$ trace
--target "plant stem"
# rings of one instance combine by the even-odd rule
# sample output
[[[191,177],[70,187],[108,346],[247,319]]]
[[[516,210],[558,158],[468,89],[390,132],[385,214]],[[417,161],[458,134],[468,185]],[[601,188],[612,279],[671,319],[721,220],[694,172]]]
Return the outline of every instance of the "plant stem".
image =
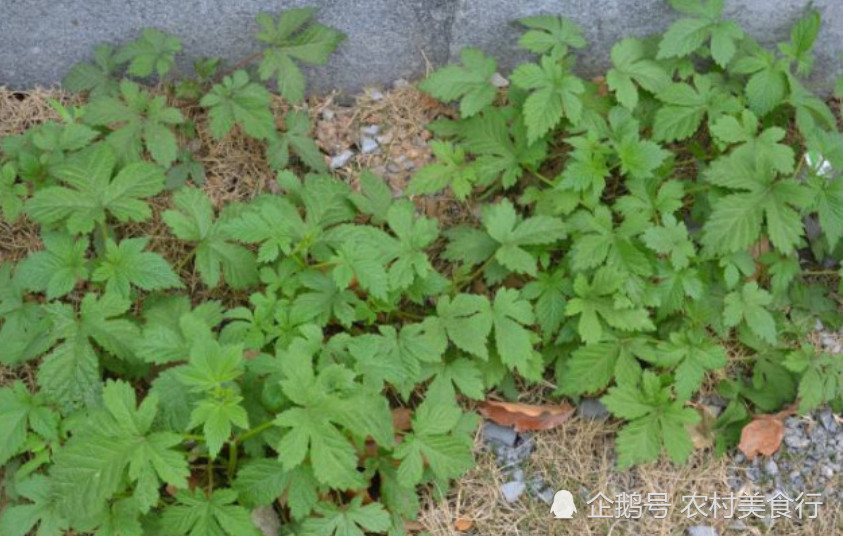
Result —
[[[228,477],[229,481],[232,480],[236,472],[238,460],[239,446],[236,439],[229,442],[229,449],[228,472]]]
[[[178,275],[188,262],[195,256],[196,250],[196,246],[194,246],[188,253],[185,257],[182,258],[174,268],[174,270]]]
[[[270,420],[263,423],[255,427],[248,430],[241,435],[237,437],[233,440],[233,443],[238,444],[242,443],[247,440],[257,435],[270,428],[274,425],[274,420]]]
[[[263,50],[254,53],[250,55],[223,71],[217,74],[212,80],[212,82],[217,83],[221,81],[224,77],[244,67],[264,54]]]
[[[103,244],[103,249],[105,249],[109,238],[108,228],[107,224],[105,220],[103,220],[101,224],[101,228]]]

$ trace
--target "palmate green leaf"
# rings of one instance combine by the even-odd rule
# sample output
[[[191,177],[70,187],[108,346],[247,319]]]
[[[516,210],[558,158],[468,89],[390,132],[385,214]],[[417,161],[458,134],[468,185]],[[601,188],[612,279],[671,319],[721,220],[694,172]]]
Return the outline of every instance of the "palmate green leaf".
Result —
[[[151,215],[151,209],[144,199],[162,192],[166,178],[161,167],[145,162],[135,162],[122,167],[116,175],[112,176],[116,163],[114,152],[108,145],[96,144],[74,156],[56,170],[56,176],[68,186],[52,186],[39,190],[26,205],[26,212],[35,221],[48,227],[64,226],[73,234],[90,233],[96,224],[104,224],[109,214],[121,222],[132,221],[146,221]]]
[[[144,536],[144,528],[141,522],[137,502],[134,498],[116,500],[103,514],[98,520],[98,526],[95,536]]]
[[[161,79],[173,68],[175,54],[181,50],[181,40],[178,38],[153,28],[146,28],[142,32],[140,37],[136,40],[128,43],[119,49],[113,59],[118,63],[129,63],[128,72],[134,76],[143,77],[150,76],[154,71]]]
[[[158,502],[161,482],[180,488],[186,488],[189,469],[185,455],[173,449],[182,443],[181,435],[170,432],[150,432],[157,409],[157,399],[151,394],[138,405],[133,387],[122,381],[109,381],[103,390],[103,408],[94,411],[83,429],[73,436],[55,456],[55,463],[51,470],[52,492],[58,502],[60,512],[73,522],[97,517],[105,511],[108,499],[125,488],[127,483],[133,486],[132,494],[140,512],[147,512]]]
[[[462,417],[462,410],[455,403],[427,398],[416,410],[412,422],[413,430],[395,450],[394,456],[401,461],[397,474],[399,484],[409,489],[422,482],[425,466],[429,467],[436,478],[443,480],[457,478],[472,466],[474,461],[471,452],[471,441],[469,436],[460,434],[456,429]]]
[[[40,393],[32,395],[21,382],[16,382],[7,387],[0,388],[0,426],[5,432],[4,436],[0,441],[0,465],[5,465],[12,457],[21,453],[24,449],[28,430],[31,429],[45,439],[58,440],[58,433],[59,419],[57,414],[45,404],[44,395]]]
[[[790,42],[786,43],[779,43],[778,49],[796,65],[796,72],[799,76],[804,77],[810,75],[814,61],[814,57],[812,53],[812,49],[821,27],[821,17],[819,11],[812,9],[807,12],[804,16],[797,21],[791,29],[790,38]]]
[[[688,400],[699,388],[706,372],[726,366],[727,361],[725,348],[709,337],[706,333],[696,330],[688,330],[671,333],[669,340],[659,344],[652,357],[656,364],[669,367],[676,367],[674,374],[677,399],[681,401]]]
[[[567,71],[565,67],[549,56],[542,56],[539,64],[527,63],[520,65],[511,75],[512,82],[520,88],[531,91],[524,103],[523,111],[528,143],[533,143],[557,126],[564,117],[576,125],[581,119],[583,106],[581,96],[586,89],[580,79]]]
[[[783,364],[788,370],[800,375],[798,390],[798,395],[800,400],[799,411],[810,411],[822,404],[833,400],[843,392],[843,366],[837,356],[830,354],[817,352],[816,349],[804,343],[800,349],[789,352]]]
[[[685,13],[700,18],[683,18],[676,21],[668,28],[659,44],[658,58],[663,59],[688,56],[697,51],[706,41],[710,39],[710,50],[711,56],[719,66],[725,68],[736,52],[737,44],[743,37],[744,33],[740,26],[732,20],[720,21],[723,9],[724,0],[707,0],[706,2],[689,0],[671,2],[675,8]]]
[[[200,400],[191,413],[188,429],[193,429],[201,425],[209,453],[212,459],[217,457],[224,443],[229,440],[234,425],[244,430],[249,428],[248,414],[241,404],[243,398],[238,395],[228,394],[223,396],[216,396]]]
[[[182,282],[164,258],[158,253],[143,251],[149,240],[148,238],[124,239],[119,245],[112,240],[107,240],[104,256],[99,265],[92,274],[92,280],[106,283],[106,292],[113,293],[125,298],[129,298],[132,286],[148,291],[172,288],[183,288]]]
[[[305,78],[296,62],[321,65],[326,63],[338,46],[345,38],[345,34],[311,20],[316,11],[313,7],[284,10],[276,22],[271,15],[262,12],[256,17],[260,30],[256,35],[257,39],[270,45],[263,51],[263,57],[258,67],[258,72],[261,80],[276,79],[279,91],[284,98],[295,105],[304,99]]]
[[[108,127],[111,131],[106,137],[106,141],[110,144],[121,161],[130,162],[141,160],[144,146],[156,162],[167,169],[177,157],[178,143],[172,128],[185,122],[181,113],[177,108],[167,106],[166,98],[162,96],[153,97],[141,89],[138,84],[124,80],[120,85],[120,98],[102,97],[92,100],[87,106],[83,120],[91,125]]]
[[[618,42],[612,48],[611,57],[614,67],[607,72],[606,79],[609,88],[614,91],[618,102],[629,110],[635,109],[639,101],[639,88],[654,94],[659,92],[670,83],[670,76],[659,63],[648,57],[645,43],[638,39],[629,38]]]
[[[225,223],[224,230],[233,238],[249,244],[260,244],[257,260],[263,263],[274,261],[282,255],[290,255],[293,245],[305,237],[307,233],[307,228],[296,207],[286,198],[279,196],[267,196],[259,199],[251,203],[238,215]]]
[[[813,195],[811,208],[817,212],[821,228],[829,243],[830,248],[834,249],[843,235],[843,181],[826,179],[822,177],[814,177],[809,179],[808,184]]]
[[[234,288],[245,288],[257,282],[258,276],[255,259],[250,251],[229,241],[231,237],[224,221],[214,221],[213,208],[210,201],[202,191],[194,188],[184,188],[173,195],[173,205],[178,210],[168,210],[163,213],[163,218],[173,233],[180,239],[196,243],[194,263],[204,284],[214,288],[219,284],[222,275],[225,279],[226,284]]]
[[[14,223],[20,215],[24,206],[24,199],[28,192],[28,190],[24,184],[16,182],[17,174],[15,167],[12,163],[6,163],[0,169],[0,213],[2,213],[2,219],[10,223]]]
[[[0,317],[3,321],[0,327],[0,362],[6,365],[15,365],[21,362],[38,357],[50,348],[55,341],[51,328],[51,322],[41,306],[26,299],[27,292],[19,275],[12,276],[12,262],[0,263]]]
[[[449,339],[460,349],[483,359],[488,359],[487,340],[493,326],[493,318],[489,301],[484,295],[458,294],[452,299],[447,296],[441,296],[436,307],[439,322],[442,328],[447,334]]]
[[[750,75],[745,87],[745,94],[750,108],[758,117],[763,117],[784,101],[789,93],[789,79],[788,66],[786,60],[779,60],[773,53],[758,47],[751,53],[736,61],[733,69],[736,73]]]
[[[612,148],[595,131],[589,131],[583,136],[568,137],[565,141],[574,148],[568,155],[570,159],[560,176],[559,188],[579,192],[594,192],[595,197],[601,196],[606,184],[606,179],[610,174],[610,159],[612,155]]]
[[[144,323],[142,337],[135,346],[135,352],[140,358],[149,363],[162,364],[186,360],[194,340],[212,337],[211,330],[223,322],[223,310],[221,304],[215,301],[206,301],[191,310],[190,301],[184,296],[147,296],[144,301]]]
[[[624,183],[629,193],[619,198],[614,205],[613,208],[621,213],[625,218],[644,217],[648,220],[660,218],[673,213],[683,207],[683,199],[685,195],[684,186],[682,182],[674,180],[669,180],[662,182],[640,179],[633,177]]]
[[[449,143],[435,140],[429,143],[431,149],[438,162],[421,167],[413,176],[405,192],[411,195],[436,193],[449,186],[459,200],[464,201],[471,192],[476,181],[476,171],[472,165],[467,162],[465,151],[462,147]]]
[[[168,534],[183,536],[259,536],[260,532],[252,522],[249,511],[237,503],[238,496],[236,491],[224,488],[216,489],[208,495],[200,487],[192,491],[181,490],[176,493],[177,503],[166,507],[161,515],[162,523]]]
[[[686,83],[673,83],[666,86],[655,96],[665,104],[656,113],[653,128],[653,138],[658,141],[680,141],[691,137],[698,129],[703,119],[707,114],[710,123],[716,121],[722,114],[739,112],[742,108],[740,102],[721,87],[709,76],[694,75],[694,87]]]
[[[273,423],[285,430],[276,448],[285,470],[291,470],[308,460],[317,480],[336,489],[357,489],[365,483],[357,469],[357,453],[347,434],[362,440],[369,436],[379,445],[388,448],[393,444],[393,430],[387,400],[377,392],[372,391],[355,381],[353,372],[340,365],[333,365],[323,368],[316,374],[313,367],[313,356],[322,344],[320,331],[309,330],[314,337],[308,339],[296,338],[286,351],[280,352],[280,364],[285,377],[281,382],[281,388],[294,405],[278,415]]]
[[[624,109],[617,107],[611,110],[609,117],[613,133],[613,144],[621,165],[621,172],[631,177],[649,179],[667,158],[670,153],[653,141],[640,139],[638,120],[634,120],[629,112]]]
[[[361,497],[356,497],[347,505],[341,507],[331,502],[321,502],[317,504],[315,510],[319,517],[314,516],[310,517],[303,522],[301,528],[301,536],[365,536],[365,534],[384,533],[393,525],[389,514],[380,502],[373,502],[364,506]]]
[[[208,394],[213,394],[222,390],[224,386],[232,382],[243,374],[245,364],[242,344],[221,344],[209,336],[194,339],[190,348],[189,363],[177,369],[176,375],[180,382],[192,391]]]
[[[669,256],[670,261],[674,268],[681,270],[688,266],[691,259],[697,254],[693,244],[690,240],[684,223],[677,221],[673,215],[666,215],[660,227],[650,227],[642,236],[644,243],[651,249],[659,254]]]
[[[725,144],[738,144],[731,152],[728,158],[716,161],[722,168],[714,168],[710,170],[711,180],[722,186],[741,185],[738,181],[728,176],[728,167],[747,166],[750,162],[756,169],[765,170],[770,168],[782,174],[793,174],[795,156],[792,148],[781,142],[786,136],[785,130],[778,127],[770,127],[758,133],[758,119],[750,110],[743,110],[740,121],[732,116],[723,116],[711,125],[711,131]]]
[[[423,381],[431,377],[433,378],[428,387],[428,396],[439,401],[451,401],[456,402],[456,391],[469,398],[475,400],[481,400],[485,397],[486,389],[483,373],[480,369],[480,364],[476,360],[464,357],[460,357],[449,361],[441,360],[435,363],[422,363],[422,372],[420,378]]]
[[[534,300],[534,310],[537,324],[541,327],[544,341],[546,341],[556,334],[565,319],[565,309],[567,297],[572,291],[568,278],[563,268],[559,267],[551,272],[539,272],[535,280],[528,283],[522,290],[522,296],[527,299]]]
[[[618,302],[613,296],[623,283],[622,277],[619,273],[609,270],[599,270],[591,282],[582,274],[577,274],[574,284],[575,297],[569,300],[565,310],[566,316],[579,316],[577,330],[582,340],[587,344],[599,343],[603,338],[606,326],[623,331],[648,331],[656,329],[646,309]]]
[[[776,321],[767,308],[772,302],[772,297],[766,290],[759,288],[757,282],[753,281],[743,285],[740,290],[736,290],[728,294],[725,298],[725,308],[723,312],[724,323],[728,327],[735,327],[743,321],[754,334],[770,344],[775,345],[777,340]]]
[[[250,82],[248,74],[242,70],[237,70],[232,75],[224,77],[222,82],[213,86],[210,92],[200,100],[200,105],[209,109],[210,125],[211,132],[216,139],[223,139],[236,124],[240,125],[247,135],[260,140],[271,139],[276,132],[275,121],[270,108],[270,92],[259,84]]]
[[[428,218],[415,216],[415,207],[411,202],[404,200],[392,205],[387,212],[387,222],[390,229],[397,236],[397,257],[387,270],[391,289],[396,290],[402,290],[408,288],[417,279],[423,279],[435,271],[425,251],[435,241],[439,234],[438,221]]]
[[[55,302],[46,306],[46,312],[52,323],[52,334],[54,338],[63,341],[44,358],[37,375],[38,384],[49,399],[66,411],[82,404],[93,404],[99,396],[102,387],[98,356],[93,343],[118,359],[129,360],[133,358],[133,348],[139,336],[139,329],[128,320],[119,317],[131,307],[129,301],[110,294],[99,297],[94,294],[88,294],[82,299],[78,315],[69,304]]]
[[[371,216],[373,223],[379,224],[386,221],[388,212],[393,203],[393,196],[392,191],[385,180],[366,169],[365,169],[361,171],[359,179],[361,189],[361,193],[352,193],[350,199],[360,212]]]
[[[462,66],[452,64],[444,67],[434,72],[419,84],[419,88],[444,102],[460,100],[460,115],[464,118],[471,117],[492,104],[497,93],[497,89],[491,82],[492,77],[496,70],[497,65],[494,59],[488,57],[479,49],[467,47],[461,50],[460,55]]]
[[[569,48],[583,48],[586,44],[582,29],[575,22],[562,17],[540,16],[519,19],[519,23],[531,29],[522,34],[518,42],[519,46],[537,54],[547,54],[554,58],[561,58],[567,54]]]
[[[88,266],[87,251],[90,243],[87,238],[76,239],[64,232],[44,233],[42,240],[45,249],[32,253],[17,266],[16,275],[23,287],[31,291],[45,293],[48,300],[53,300],[66,295],[74,289],[79,281],[87,280],[90,272]]]
[[[758,240],[764,228],[773,245],[780,253],[789,254],[801,243],[804,232],[800,211],[811,203],[811,193],[805,185],[792,179],[777,179],[772,160],[762,159],[760,166],[758,160],[764,149],[753,151],[742,151],[746,146],[741,146],[733,153],[713,162],[705,176],[707,180],[717,185],[743,191],[720,198],[714,206],[710,217],[703,227],[702,243],[712,251],[724,254],[745,250]],[[793,162],[787,158],[793,153],[786,151],[780,165],[785,169]]]
[[[519,290],[503,288],[497,291],[492,306],[492,319],[495,336],[495,346],[498,354],[503,364],[513,371],[517,369],[521,375],[529,379],[540,379],[543,364],[540,354],[533,349],[533,333],[528,329],[535,321],[531,303],[521,297]]]
[[[511,202],[505,199],[499,203],[488,207],[483,216],[483,223],[490,237],[494,239],[499,245],[494,255],[496,260],[503,266],[515,272],[535,275],[537,270],[535,257],[522,247],[526,246],[551,244],[565,237],[565,228],[561,219],[545,216],[535,216],[521,220]]]
[[[63,536],[69,528],[69,521],[57,510],[55,498],[50,495],[51,484],[49,479],[42,475],[34,475],[16,485],[16,489],[20,496],[32,502],[10,505],[6,505],[0,520],[0,532],[5,536]]]
[[[355,277],[361,288],[377,299],[387,300],[391,283],[385,266],[396,257],[396,241],[382,231],[373,227],[347,226],[337,230],[335,252],[328,261],[333,265],[332,276],[339,288],[344,290],[351,286]]]
[[[298,158],[314,171],[324,173],[328,172],[322,153],[310,135],[312,125],[306,113],[298,111],[291,111],[286,114],[284,120],[285,130],[276,132],[274,136],[270,138],[267,148],[267,159],[271,167],[278,170],[286,168],[290,160],[290,150],[292,150]]]
[[[487,186],[499,179],[504,188],[512,188],[523,175],[525,171],[536,169],[546,157],[547,145],[543,139],[528,145],[526,127],[520,114],[511,108],[501,108],[495,107],[486,110],[469,119],[460,122],[458,135],[462,146],[475,157],[472,167],[479,185]]]
[[[685,426],[696,423],[701,419],[695,410],[683,407],[683,403],[670,401],[670,388],[661,387],[659,377],[649,371],[644,371],[642,378],[642,387],[631,385],[612,387],[601,400],[610,412],[616,416],[631,421],[619,431],[616,443],[618,458],[617,465],[619,469],[624,469],[634,464],[655,461],[663,447],[672,461],[678,464],[685,462],[693,450],[693,443]]]
[[[71,92],[77,93],[85,91],[89,92],[89,96],[93,99],[103,96],[111,96],[116,95],[119,89],[119,85],[116,74],[119,63],[114,57],[115,52],[112,45],[103,43],[95,46],[93,50],[93,62],[81,62],[73,66],[62,80],[62,87]]]
[[[640,379],[642,368],[637,358],[642,358],[652,352],[650,339],[642,337],[622,338],[614,337],[604,342],[581,346],[574,351],[562,370],[557,372],[562,393],[577,395],[602,392],[614,379],[619,386],[636,385]]]
[[[571,220],[572,233],[575,237],[572,252],[572,268],[576,271],[582,271],[605,264],[614,270],[635,275],[646,276],[652,274],[652,266],[646,252],[633,237],[641,233],[640,217],[630,218],[622,225],[615,227],[611,211],[603,205],[598,205],[593,214],[586,212],[575,213]]]
[[[248,462],[238,471],[233,487],[238,493],[238,499],[249,506],[269,505],[286,494],[286,504],[289,506],[294,519],[301,519],[311,511],[318,501],[318,484],[309,467],[301,466],[289,471],[285,470],[280,462],[274,459],[259,458]]]
[[[321,326],[327,325],[334,317],[344,326],[349,327],[357,316],[356,309],[361,302],[352,289],[341,289],[330,275],[317,270],[304,271],[300,276],[300,280],[305,290],[296,296],[291,308],[290,315],[294,322],[299,323],[311,322]]]

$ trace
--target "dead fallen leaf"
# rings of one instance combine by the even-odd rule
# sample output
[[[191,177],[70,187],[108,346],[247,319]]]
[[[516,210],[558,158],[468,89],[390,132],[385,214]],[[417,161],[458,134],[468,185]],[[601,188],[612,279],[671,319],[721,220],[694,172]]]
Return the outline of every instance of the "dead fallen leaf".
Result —
[[[414,521],[405,521],[405,530],[408,532],[420,532],[424,530],[424,526],[420,522]]]
[[[695,449],[700,450],[710,448],[714,445],[714,429],[717,417],[711,406],[701,405],[695,408],[702,417],[696,424],[689,424],[685,426],[692,440]]]
[[[455,521],[454,525],[457,530],[461,532],[465,532],[469,530],[473,527],[473,520],[466,518],[459,518]]]
[[[776,452],[780,446],[784,435],[784,426],[780,416],[776,415],[759,415],[752,421],[743,428],[739,445],[738,446],[739,450],[746,456],[747,460],[752,460],[759,454],[770,456]]]
[[[392,419],[395,430],[406,431],[411,428],[412,411],[408,408],[401,407],[399,408],[392,409]]]
[[[483,403],[479,409],[480,415],[502,426],[513,426],[517,431],[544,430],[555,428],[567,420],[573,413],[575,408],[566,402],[560,405],[535,405],[503,402],[490,400]]]

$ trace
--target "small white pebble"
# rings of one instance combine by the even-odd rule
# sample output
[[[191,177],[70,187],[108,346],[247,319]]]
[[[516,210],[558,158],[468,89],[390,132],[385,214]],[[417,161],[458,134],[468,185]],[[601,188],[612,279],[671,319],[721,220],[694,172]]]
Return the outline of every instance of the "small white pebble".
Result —
[[[344,166],[353,156],[355,154],[350,150],[346,150],[331,159],[330,164],[330,169],[337,169]]]
[[[374,139],[367,136],[363,136],[360,141],[360,148],[362,152],[367,154],[375,151],[378,147],[378,143]]]
[[[509,81],[499,73],[495,72],[490,79],[490,83],[494,86],[500,88],[509,87]]]
[[[380,126],[376,124],[371,124],[373,125],[368,125],[360,128],[361,133],[367,136],[376,136],[380,131]]]

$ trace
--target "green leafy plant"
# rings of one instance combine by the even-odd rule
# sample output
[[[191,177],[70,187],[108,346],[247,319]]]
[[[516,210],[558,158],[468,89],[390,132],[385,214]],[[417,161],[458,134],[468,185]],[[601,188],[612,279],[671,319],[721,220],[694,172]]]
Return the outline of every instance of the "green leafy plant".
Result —
[[[463,52],[460,64],[434,71],[419,87],[460,110],[431,124],[434,161],[418,170],[400,198],[375,174],[364,171],[353,186],[327,174],[305,106],[276,113],[272,93],[260,82],[273,79],[286,103],[302,103],[305,79],[298,64],[324,64],[343,35],[314,21],[312,8],[259,17],[261,52],[232,67],[211,58],[196,63],[196,77],[177,79],[179,40],[154,29],[116,50],[106,45],[68,74],[66,85],[88,95],[79,106],[53,105],[60,118],[1,140],[0,209],[5,226],[34,225],[40,240],[18,259],[0,262],[0,364],[34,369],[34,381],[0,386],[0,459],[9,488],[0,534],[258,535],[249,510],[258,506],[274,508],[286,534],[324,535],[405,534],[405,520],[419,515],[421,489],[443,490],[471,466],[477,416],[463,409],[463,400],[518,396],[517,385],[557,385],[550,397],[599,396],[622,425],[616,443],[619,469],[661,458],[683,464],[694,448],[687,427],[704,425],[692,401],[711,384],[730,402],[715,424],[719,452],[733,446],[753,412],[771,412],[796,402],[804,412],[822,404],[843,407],[843,370],[838,359],[807,344],[816,320],[837,328],[841,320],[830,282],[840,278],[843,139],[827,106],[800,82],[809,71],[820,17],[810,10],[774,52],[762,48],[733,21],[722,20],[722,1],[671,0],[684,17],[654,39],[624,39],[614,46],[605,85],[576,76],[572,51],[586,46],[582,31],[570,20],[546,16],[524,19],[520,45],[537,57],[515,68],[508,88],[491,84],[497,63],[473,48]],[[278,172],[274,184],[244,201],[219,204],[205,180],[205,141],[232,136],[239,128],[263,153],[263,165]],[[456,225],[423,213],[414,196],[440,194],[462,209]],[[158,77],[154,88],[120,77]]]

